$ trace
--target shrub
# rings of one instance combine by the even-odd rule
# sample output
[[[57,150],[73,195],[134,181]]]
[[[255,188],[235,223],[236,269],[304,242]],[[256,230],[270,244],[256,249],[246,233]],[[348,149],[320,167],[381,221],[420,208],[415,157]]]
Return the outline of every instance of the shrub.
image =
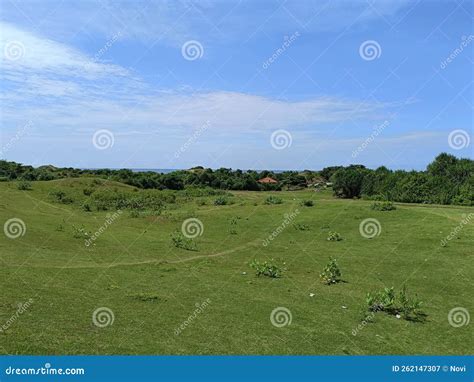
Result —
[[[137,210],[132,210],[130,213],[130,217],[133,218],[138,218],[140,216],[140,212]]]
[[[282,204],[282,202],[283,202],[281,198],[271,195],[266,198],[264,203],[268,205],[277,204]]]
[[[91,207],[89,203],[83,203],[82,205],[82,209],[87,212],[91,212],[92,211]]]
[[[310,207],[314,206],[314,204],[313,200],[304,200],[300,202],[301,206]]]
[[[142,292],[141,293],[133,294],[128,295],[128,297],[144,302],[154,302],[158,300],[159,300],[160,297],[156,294],[152,293]]]
[[[306,224],[298,223],[294,223],[293,226],[296,230],[302,231],[306,231],[310,230],[310,227]]]
[[[398,318],[402,316],[405,320],[422,320],[426,315],[421,311],[422,301],[415,297],[408,296],[405,285],[397,296],[393,287],[389,288],[385,288],[382,290],[366,294],[366,302],[368,310],[372,312],[376,312],[381,311],[391,315],[396,315]]]
[[[95,190],[91,188],[84,188],[83,190],[83,194],[87,196],[90,196]]]
[[[341,241],[342,239],[341,235],[337,232],[333,232],[331,230],[328,234],[327,240],[330,241]]]
[[[341,279],[341,272],[337,262],[336,259],[331,258],[329,263],[326,266],[320,276],[321,281],[326,284],[329,285],[337,283],[342,280]]]
[[[216,206],[222,205],[226,205],[228,204],[228,200],[227,198],[223,196],[220,196],[214,200],[214,205],[218,205]]]
[[[277,263],[273,258],[269,261],[265,261],[262,263],[255,259],[248,265],[255,270],[257,276],[259,277],[263,275],[272,278],[279,278],[282,276],[283,270],[281,266],[277,264]]]
[[[172,234],[171,239],[173,244],[176,248],[180,248],[186,250],[193,251],[197,251],[197,246],[195,242],[191,239],[187,238],[180,232],[177,231]]]
[[[50,194],[56,202],[62,203],[65,204],[69,204],[73,203],[73,199],[71,197],[67,196],[65,192],[61,190],[54,190],[50,192]]]
[[[88,239],[91,235],[84,227],[82,224],[80,227],[73,225],[73,237],[77,239]]]
[[[31,183],[26,181],[20,181],[17,186],[18,190],[31,190],[32,188]]]
[[[386,211],[395,210],[396,208],[393,204],[393,203],[389,201],[384,201],[386,202],[375,202],[371,205],[371,209],[376,210],[382,211]]]

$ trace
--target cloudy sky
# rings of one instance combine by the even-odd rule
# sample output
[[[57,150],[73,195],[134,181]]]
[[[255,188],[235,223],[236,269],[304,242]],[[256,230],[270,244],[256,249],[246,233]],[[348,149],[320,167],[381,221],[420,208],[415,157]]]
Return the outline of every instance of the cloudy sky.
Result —
[[[361,163],[371,167],[385,165],[392,168],[422,169],[442,150],[464,157],[473,157],[473,7],[471,1],[356,1],[126,1],[36,1],[0,0],[1,87],[0,94],[1,158],[34,165],[52,164],[57,166],[131,168],[187,168],[193,166],[271,169],[319,169],[327,165]]]

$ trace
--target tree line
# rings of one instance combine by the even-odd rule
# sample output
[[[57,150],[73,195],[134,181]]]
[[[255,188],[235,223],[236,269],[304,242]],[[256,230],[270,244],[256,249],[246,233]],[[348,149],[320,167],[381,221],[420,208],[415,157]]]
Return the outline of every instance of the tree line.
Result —
[[[286,171],[282,172],[245,170],[222,168],[215,170],[199,166],[188,170],[179,170],[164,174],[150,171],[135,172],[128,169],[90,169],[58,168],[51,166],[42,166],[37,168],[3,160],[0,161],[0,181],[19,180],[31,181],[42,180],[50,180],[70,177],[95,176],[125,183],[142,189],[165,189],[180,190],[191,187],[207,187],[226,190],[249,190],[253,191],[270,190],[295,190],[327,182],[331,182],[335,196],[343,198],[363,198],[401,202],[474,205],[474,160],[458,158],[450,154],[442,153],[423,171],[390,170],[383,166],[376,169],[369,169],[362,165],[338,166],[327,167],[319,171]],[[276,184],[262,184],[257,181],[265,177],[271,177],[279,182]]]

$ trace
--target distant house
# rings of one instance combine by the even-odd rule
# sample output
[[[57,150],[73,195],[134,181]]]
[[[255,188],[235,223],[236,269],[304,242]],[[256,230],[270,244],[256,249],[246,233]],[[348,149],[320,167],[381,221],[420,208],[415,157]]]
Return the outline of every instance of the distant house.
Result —
[[[278,181],[270,177],[265,177],[263,178],[258,180],[259,183],[266,184],[277,184],[278,182]]]

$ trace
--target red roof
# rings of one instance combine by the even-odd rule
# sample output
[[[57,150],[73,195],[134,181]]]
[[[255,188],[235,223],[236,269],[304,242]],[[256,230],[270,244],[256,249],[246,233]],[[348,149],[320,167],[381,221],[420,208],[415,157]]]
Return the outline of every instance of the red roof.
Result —
[[[260,183],[278,183],[278,181],[270,177],[265,177],[259,180],[257,181]]]

